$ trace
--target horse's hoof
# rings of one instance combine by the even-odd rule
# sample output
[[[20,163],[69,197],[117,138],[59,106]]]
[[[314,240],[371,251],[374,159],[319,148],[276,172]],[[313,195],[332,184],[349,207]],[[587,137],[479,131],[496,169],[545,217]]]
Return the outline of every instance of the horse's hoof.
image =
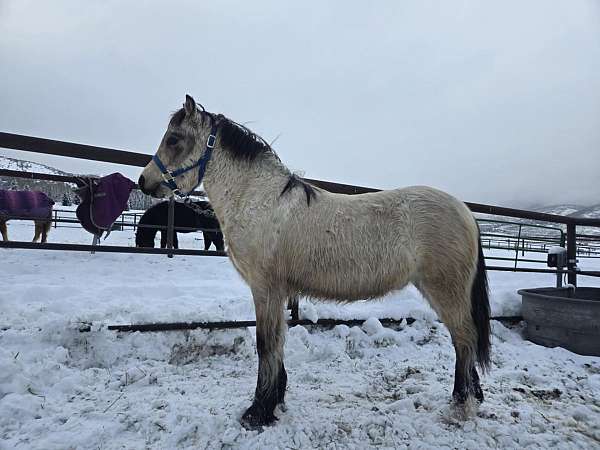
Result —
[[[241,419],[241,423],[244,428],[248,430],[258,430],[262,431],[262,427],[270,425],[274,423],[277,419],[272,412],[270,413],[265,412],[263,408],[254,404],[249,407],[243,415]]]

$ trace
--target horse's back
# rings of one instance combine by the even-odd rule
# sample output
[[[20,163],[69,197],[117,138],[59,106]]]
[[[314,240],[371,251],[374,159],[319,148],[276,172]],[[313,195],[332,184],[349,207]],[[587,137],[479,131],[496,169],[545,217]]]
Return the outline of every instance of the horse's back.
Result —
[[[473,260],[477,241],[476,225],[470,211],[463,203],[446,193],[429,187],[416,186],[356,195],[335,194],[321,191],[310,205],[297,206],[297,214],[292,214],[280,233],[269,237],[276,240],[273,269],[304,293],[316,297],[350,300],[380,296],[416,280],[427,266],[438,266],[449,261]]]

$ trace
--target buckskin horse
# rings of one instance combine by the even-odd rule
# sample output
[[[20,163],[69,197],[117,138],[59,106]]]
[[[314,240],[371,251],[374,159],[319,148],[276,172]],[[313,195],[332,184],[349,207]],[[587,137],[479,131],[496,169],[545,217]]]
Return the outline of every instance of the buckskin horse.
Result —
[[[336,194],[314,187],[290,172],[267,143],[247,128],[221,115],[208,112],[187,95],[184,107],[173,115],[152,161],[144,168],[138,182],[142,191],[158,198],[189,193],[202,182],[225,235],[230,260],[251,289],[256,311],[256,342],[259,364],[254,401],[242,416],[242,424],[249,429],[275,422],[274,408],[284,401],[287,379],[283,356],[285,327],[284,306],[287,300],[301,295],[318,299],[345,302],[377,298],[412,282],[428,301],[450,332],[456,355],[453,399],[460,406],[471,396],[482,402],[483,394],[475,364],[484,370],[490,366],[490,334],[487,277],[478,228],[473,216],[464,203],[445,193],[429,187],[417,186],[357,195]]]

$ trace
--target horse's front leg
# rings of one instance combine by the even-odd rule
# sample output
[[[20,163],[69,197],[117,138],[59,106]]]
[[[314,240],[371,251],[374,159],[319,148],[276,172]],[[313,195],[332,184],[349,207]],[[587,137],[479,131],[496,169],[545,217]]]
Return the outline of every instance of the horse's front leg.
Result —
[[[285,336],[285,327],[283,303],[286,297],[282,295],[274,295],[267,289],[252,289],[256,313],[256,343],[259,360],[257,384],[253,403],[242,416],[242,423],[246,428],[251,429],[270,424],[277,420],[273,413],[276,405],[283,402],[287,383],[287,376],[283,362],[283,348]]]

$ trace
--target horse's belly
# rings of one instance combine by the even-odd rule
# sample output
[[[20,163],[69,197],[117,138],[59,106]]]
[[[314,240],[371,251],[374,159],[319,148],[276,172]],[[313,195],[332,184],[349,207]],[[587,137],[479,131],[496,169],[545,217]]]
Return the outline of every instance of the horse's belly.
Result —
[[[338,268],[329,270],[314,271],[310,273],[305,273],[295,279],[294,283],[296,290],[305,295],[317,298],[345,301],[353,301],[381,297],[392,291],[400,289],[407,285],[410,280],[410,271],[399,267],[390,268],[378,267],[361,267],[348,270]]]

